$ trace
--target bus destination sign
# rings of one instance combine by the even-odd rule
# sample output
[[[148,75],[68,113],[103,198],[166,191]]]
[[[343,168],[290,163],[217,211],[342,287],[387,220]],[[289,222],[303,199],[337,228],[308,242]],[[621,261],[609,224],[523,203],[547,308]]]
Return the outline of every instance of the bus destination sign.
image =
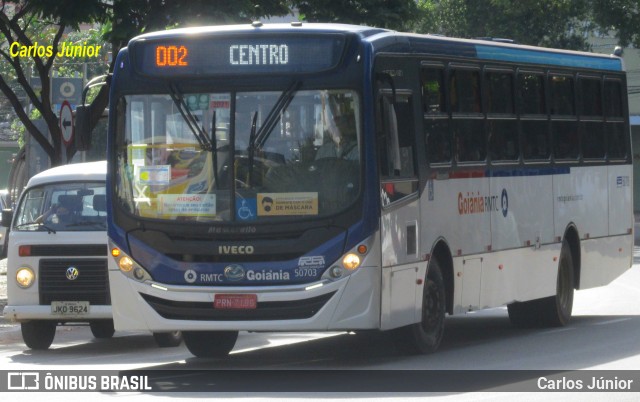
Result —
[[[338,65],[344,50],[345,39],[343,35],[328,34],[320,36],[282,36],[270,38],[262,37],[258,38],[241,36],[220,38],[186,37],[182,39],[143,41],[132,44],[131,53],[139,74],[155,76],[194,76],[224,74],[312,73],[328,70]]]

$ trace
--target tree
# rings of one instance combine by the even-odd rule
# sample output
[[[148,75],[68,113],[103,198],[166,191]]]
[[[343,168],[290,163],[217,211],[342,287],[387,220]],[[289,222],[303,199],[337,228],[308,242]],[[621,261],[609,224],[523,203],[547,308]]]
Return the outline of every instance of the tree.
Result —
[[[468,38],[487,37],[512,39],[517,43],[540,46],[582,50],[587,50],[589,46],[586,40],[588,32],[593,28],[590,22],[590,0],[435,0],[419,0],[419,7],[424,17],[415,28],[418,32],[443,34],[449,36]]]
[[[247,22],[260,17],[285,14],[290,10],[286,2],[281,0],[242,0],[231,2],[214,2],[202,0],[186,2],[175,0],[116,0],[112,1],[96,0],[26,0],[14,1],[0,0],[0,88],[28,133],[40,145],[50,158],[52,166],[64,163],[73,156],[75,150],[72,146],[64,156],[62,149],[62,133],[58,124],[58,118],[51,108],[50,96],[51,92],[49,78],[54,68],[69,71],[72,67],[57,56],[60,45],[68,30],[77,31],[81,23],[104,23],[103,40],[109,41],[114,55],[134,36],[141,33],[185,24]],[[108,102],[108,87],[103,87],[93,101],[91,107],[92,121],[97,122]],[[49,129],[51,140],[35,126],[21,100],[23,96],[37,110]],[[42,88],[37,92],[28,79],[32,76],[40,78]],[[15,49],[30,49],[34,49],[17,55]],[[114,57],[106,70],[113,71]],[[69,35],[73,42],[73,34]]]
[[[327,22],[359,24],[398,30],[405,30],[414,23],[418,15],[417,3],[413,0],[293,0],[294,4],[300,12],[302,18],[310,22]]]
[[[640,47],[640,0],[592,0],[592,17],[603,32],[613,31],[618,39],[621,46],[626,47],[632,44],[636,47]]]
[[[8,1],[2,0],[0,4],[0,58],[3,64],[0,68],[0,88],[27,131],[49,156],[54,166],[63,162],[61,150],[62,136],[57,117],[51,108],[50,96],[51,90],[49,79],[60,46],[60,42],[67,28],[77,29],[81,22],[94,22],[104,18],[105,10],[104,5],[97,1],[61,0],[55,2],[39,1]],[[51,142],[47,139],[46,135],[35,126],[20,100],[19,90],[24,91],[24,95],[43,118],[51,135]],[[29,79],[34,76],[40,79],[41,89],[36,92]]]

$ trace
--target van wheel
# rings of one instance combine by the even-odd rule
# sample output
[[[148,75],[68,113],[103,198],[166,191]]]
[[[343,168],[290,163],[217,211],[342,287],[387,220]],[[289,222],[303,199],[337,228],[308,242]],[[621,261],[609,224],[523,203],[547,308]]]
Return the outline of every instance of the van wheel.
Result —
[[[23,339],[27,347],[36,350],[47,350],[51,345],[55,336],[57,323],[54,321],[30,321],[28,322],[21,323],[21,330]]]
[[[183,333],[183,337],[186,347],[194,356],[202,358],[208,358],[225,357],[233,348],[238,336],[238,331],[189,331]]]
[[[558,274],[556,284],[556,294],[553,296],[525,302],[518,302],[507,305],[510,322],[515,326],[521,328],[542,327],[548,326],[552,327],[563,326],[570,321],[572,310],[574,295],[574,272],[572,256],[569,245],[566,242],[562,245],[558,268]]]
[[[155,341],[158,347],[174,347],[179,346],[182,342],[183,337],[181,331],[174,331],[170,332],[154,332],[153,335]]]
[[[114,328],[114,324],[112,320],[101,320],[95,321],[90,322],[90,328],[92,333],[95,338],[100,339],[106,339],[111,338],[114,334],[115,330]]]
[[[441,342],[444,331],[444,324],[446,312],[446,302],[444,282],[439,262],[434,258],[429,265],[423,292],[422,309],[422,320],[414,324],[393,330],[392,335],[396,347],[402,352],[414,354],[426,354],[435,352],[438,348]]]

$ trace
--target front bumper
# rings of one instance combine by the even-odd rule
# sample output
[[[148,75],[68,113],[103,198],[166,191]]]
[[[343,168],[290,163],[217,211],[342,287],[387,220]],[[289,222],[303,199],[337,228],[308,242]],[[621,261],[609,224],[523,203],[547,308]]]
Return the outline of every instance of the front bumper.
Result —
[[[301,285],[244,287],[168,285],[150,281],[142,283],[129,278],[110,266],[109,277],[115,328],[119,330],[140,330],[156,332],[181,330],[194,331],[233,330],[264,331],[322,331],[368,329],[375,329],[380,327],[380,267],[361,267],[351,275],[335,282],[320,282]],[[254,310],[218,310],[213,307],[215,294],[257,294],[258,307]]]

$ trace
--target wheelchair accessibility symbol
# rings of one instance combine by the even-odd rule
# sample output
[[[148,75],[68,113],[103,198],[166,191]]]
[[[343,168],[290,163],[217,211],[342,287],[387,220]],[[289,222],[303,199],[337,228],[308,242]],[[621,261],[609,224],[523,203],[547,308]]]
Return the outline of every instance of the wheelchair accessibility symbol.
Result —
[[[250,199],[236,199],[236,219],[243,221],[249,221],[257,219],[257,200],[254,198]]]

